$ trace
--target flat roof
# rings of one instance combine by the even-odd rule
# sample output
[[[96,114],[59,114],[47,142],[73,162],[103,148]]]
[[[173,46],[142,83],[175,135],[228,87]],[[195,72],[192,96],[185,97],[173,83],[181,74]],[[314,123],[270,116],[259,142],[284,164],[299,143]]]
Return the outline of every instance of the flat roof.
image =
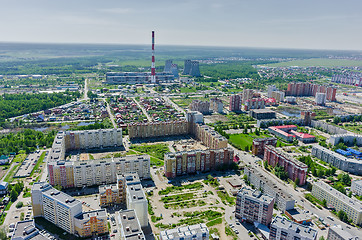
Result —
[[[162,239],[177,239],[181,237],[185,237],[195,235],[198,233],[204,233],[208,234],[209,232],[208,228],[207,228],[206,224],[202,223],[201,224],[189,225],[189,226],[174,228],[176,229],[171,229],[163,231],[160,232],[160,236],[162,236]]]
[[[99,186],[99,194],[103,194],[107,189],[112,189],[110,190],[114,191],[118,190],[117,184],[109,184],[107,185],[103,185]]]
[[[127,190],[130,196],[132,202],[141,201],[146,201],[146,198],[141,184],[139,183],[135,184],[134,184],[127,187]]]
[[[326,183],[322,181],[317,181],[319,182],[315,182],[314,185],[319,187],[325,191],[326,192],[340,200],[345,204],[359,212],[362,212],[362,205],[360,201],[352,199],[340,192]]]
[[[316,230],[311,228],[294,222],[278,216],[277,216],[272,220],[271,225],[271,227],[276,227],[282,229],[287,229],[302,237],[309,239],[315,239],[317,232]]]
[[[285,210],[296,220],[294,221],[298,221],[298,222],[311,219],[311,216],[307,216],[307,214],[303,213],[300,209],[296,208],[295,209]]]
[[[49,198],[54,199],[59,202],[66,206],[71,207],[75,206],[82,203],[80,201],[65,193],[57,190],[54,188],[50,188],[44,191],[43,190],[43,195],[48,197]]]
[[[268,196],[270,195],[262,194],[259,190],[255,190],[248,187],[243,187],[243,188],[239,190],[238,195],[246,195],[244,196],[254,199],[252,200],[257,200],[260,202],[266,203],[269,204],[274,200],[274,197]]]
[[[357,240],[359,239],[358,236],[354,236],[349,232],[345,229],[343,229],[341,225],[337,226],[331,226],[329,230],[329,231],[333,231],[334,232],[341,237],[343,237],[343,239],[353,240]]]
[[[96,210],[87,212],[83,212],[75,216],[75,218],[80,219],[89,219],[91,217],[107,217],[107,214],[105,209],[98,209],[100,210]]]
[[[124,176],[126,183],[127,186],[132,185],[139,184],[140,182],[140,181],[138,173],[128,173],[124,174]]]
[[[275,111],[268,109],[253,109],[250,111],[257,113],[275,113]]]
[[[12,239],[14,238],[18,238],[36,240],[45,240],[49,239],[39,233],[38,229],[35,226],[34,220],[26,220],[24,221],[20,221],[16,223],[15,229],[12,235]]]
[[[119,232],[123,232],[124,234],[125,239],[129,240],[142,239],[140,240],[145,239],[145,237],[135,212],[135,210],[131,209],[133,210],[127,210],[119,211],[117,217],[118,217],[118,221],[120,225],[119,227],[123,230]]]

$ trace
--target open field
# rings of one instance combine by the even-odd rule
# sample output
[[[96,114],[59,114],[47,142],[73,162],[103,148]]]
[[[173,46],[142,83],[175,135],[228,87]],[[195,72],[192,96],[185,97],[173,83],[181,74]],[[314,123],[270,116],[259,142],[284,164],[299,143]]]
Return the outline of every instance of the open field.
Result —
[[[265,66],[274,67],[279,67],[298,66],[302,67],[315,66],[333,67],[338,66],[348,66],[346,67],[353,66],[362,66],[362,61],[354,60],[340,59],[336,59],[316,58],[311,58],[313,59],[297,60],[285,62],[274,63],[270,64],[266,64]]]

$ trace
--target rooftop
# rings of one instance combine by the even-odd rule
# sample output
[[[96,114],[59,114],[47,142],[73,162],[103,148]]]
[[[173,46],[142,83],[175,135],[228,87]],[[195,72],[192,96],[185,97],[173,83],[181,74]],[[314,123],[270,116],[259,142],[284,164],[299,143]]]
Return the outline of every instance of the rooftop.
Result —
[[[140,183],[139,177],[137,173],[126,173],[128,174],[124,174],[125,179],[126,181],[126,185],[128,186],[137,184],[141,184]]]
[[[296,208],[294,209],[286,210],[293,218],[294,220],[298,222],[303,221],[309,219],[311,219],[311,216],[309,216],[301,211],[300,209]]]
[[[20,221],[16,223],[15,229],[12,235],[12,239],[21,239],[42,240],[47,240],[47,238],[39,233],[38,229],[36,229],[35,225],[34,220],[27,220],[25,221]]]
[[[83,212],[75,216],[78,219],[90,219],[92,217],[107,217],[107,213],[105,209],[98,209],[100,210],[96,210],[87,212]]]
[[[244,195],[245,197],[249,197],[253,199],[254,200],[258,200],[261,202],[269,204],[274,200],[274,198],[268,195],[264,194],[262,194],[259,190],[255,190],[248,187],[243,187],[243,188],[239,190],[238,195]]]
[[[327,194],[328,193],[336,198],[337,198],[347,205],[359,212],[362,212],[362,205],[360,201],[352,199],[340,192],[326,183],[322,181],[319,181],[314,183],[314,186],[317,186],[324,190]]]
[[[145,237],[142,231],[140,224],[136,215],[135,211],[133,209],[131,210],[125,210],[121,211],[117,214],[119,226],[124,234],[125,239],[128,240],[145,239]]]
[[[127,187],[127,193],[128,193],[130,197],[132,202],[139,201],[146,201],[146,198],[141,184],[139,183],[138,183]]]
[[[59,202],[68,207],[72,207],[82,203],[80,201],[63,192],[59,191],[54,188],[48,188],[47,190],[43,191],[43,196],[47,196],[49,198],[54,199]]]
[[[268,109],[252,109],[251,111],[255,113],[275,113],[275,111]]]
[[[112,191],[118,191],[118,188],[116,184],[109,184],[107,185],[103,185],[99,186],[99,194],[104,194],[102,193],[106,192],[107,189],[110,189]]]
[[[275,227],[283,229],[287,229],[290,231],[292,231],[302,237],[310,239],[315,239],[316,235],[317,235],[317,231],[309,227],[296,223],[281,217],[277,216],[272,220],[271,225],[271,227]]]
[[[319,145],[313,145],[312,151],[313,149],[317,149],[324,152],[337,158],[343,161],[354,163],[360,164],[361,162],[361,161],[354,158],[349,158],[345,157],[342,155],[330,150]]]
[[[162,237],[162,239],[178,239],[179,237],[183,237],[195,235],[198,233],[203,233],[208,234],[209,231],[207,227],[204,223],[200,223],[202,224],[198,224],[182,227],[180,227],[173,229],[163,231],[162,230],[160,234]]]
[[[343,239],[350,240],[357,240],[361,239],[356,236],[354,236],[350,233],[344,229],[339,225],[340,226],[331,226],[329,230],[329,231],[333,231],[334,232],[341,237],[343,237]]]
[[[281,150],[271,145],[267,145],[267,146],[264,147],[267,148],[268,148],[280,155],[287,159],[299,167],[304,168],[306,168],[307,170],[308,166],[306,164],[301,162],[288,154],[287,154]]]

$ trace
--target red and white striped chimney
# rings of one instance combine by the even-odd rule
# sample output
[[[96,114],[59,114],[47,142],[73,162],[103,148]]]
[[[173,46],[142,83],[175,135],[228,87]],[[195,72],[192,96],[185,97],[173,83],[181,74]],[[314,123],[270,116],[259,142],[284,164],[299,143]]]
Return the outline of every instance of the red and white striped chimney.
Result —
[[[156,83],[156,79],[155,64],[154,48],[155,41],[154,40],[154,31],[152,31],[152,57],[151,72],[151,83]]]

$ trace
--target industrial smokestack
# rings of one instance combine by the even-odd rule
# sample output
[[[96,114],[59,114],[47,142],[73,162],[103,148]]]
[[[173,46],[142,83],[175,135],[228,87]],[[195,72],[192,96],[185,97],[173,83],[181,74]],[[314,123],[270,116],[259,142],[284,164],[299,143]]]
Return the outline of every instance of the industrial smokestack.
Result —
[[[151,71],[151,83],[156,83],[156,78],[155,67],[155,63],[154,48],[154,42],[155,44],[154,37],[154,31],[152,31],[152,56]]]

